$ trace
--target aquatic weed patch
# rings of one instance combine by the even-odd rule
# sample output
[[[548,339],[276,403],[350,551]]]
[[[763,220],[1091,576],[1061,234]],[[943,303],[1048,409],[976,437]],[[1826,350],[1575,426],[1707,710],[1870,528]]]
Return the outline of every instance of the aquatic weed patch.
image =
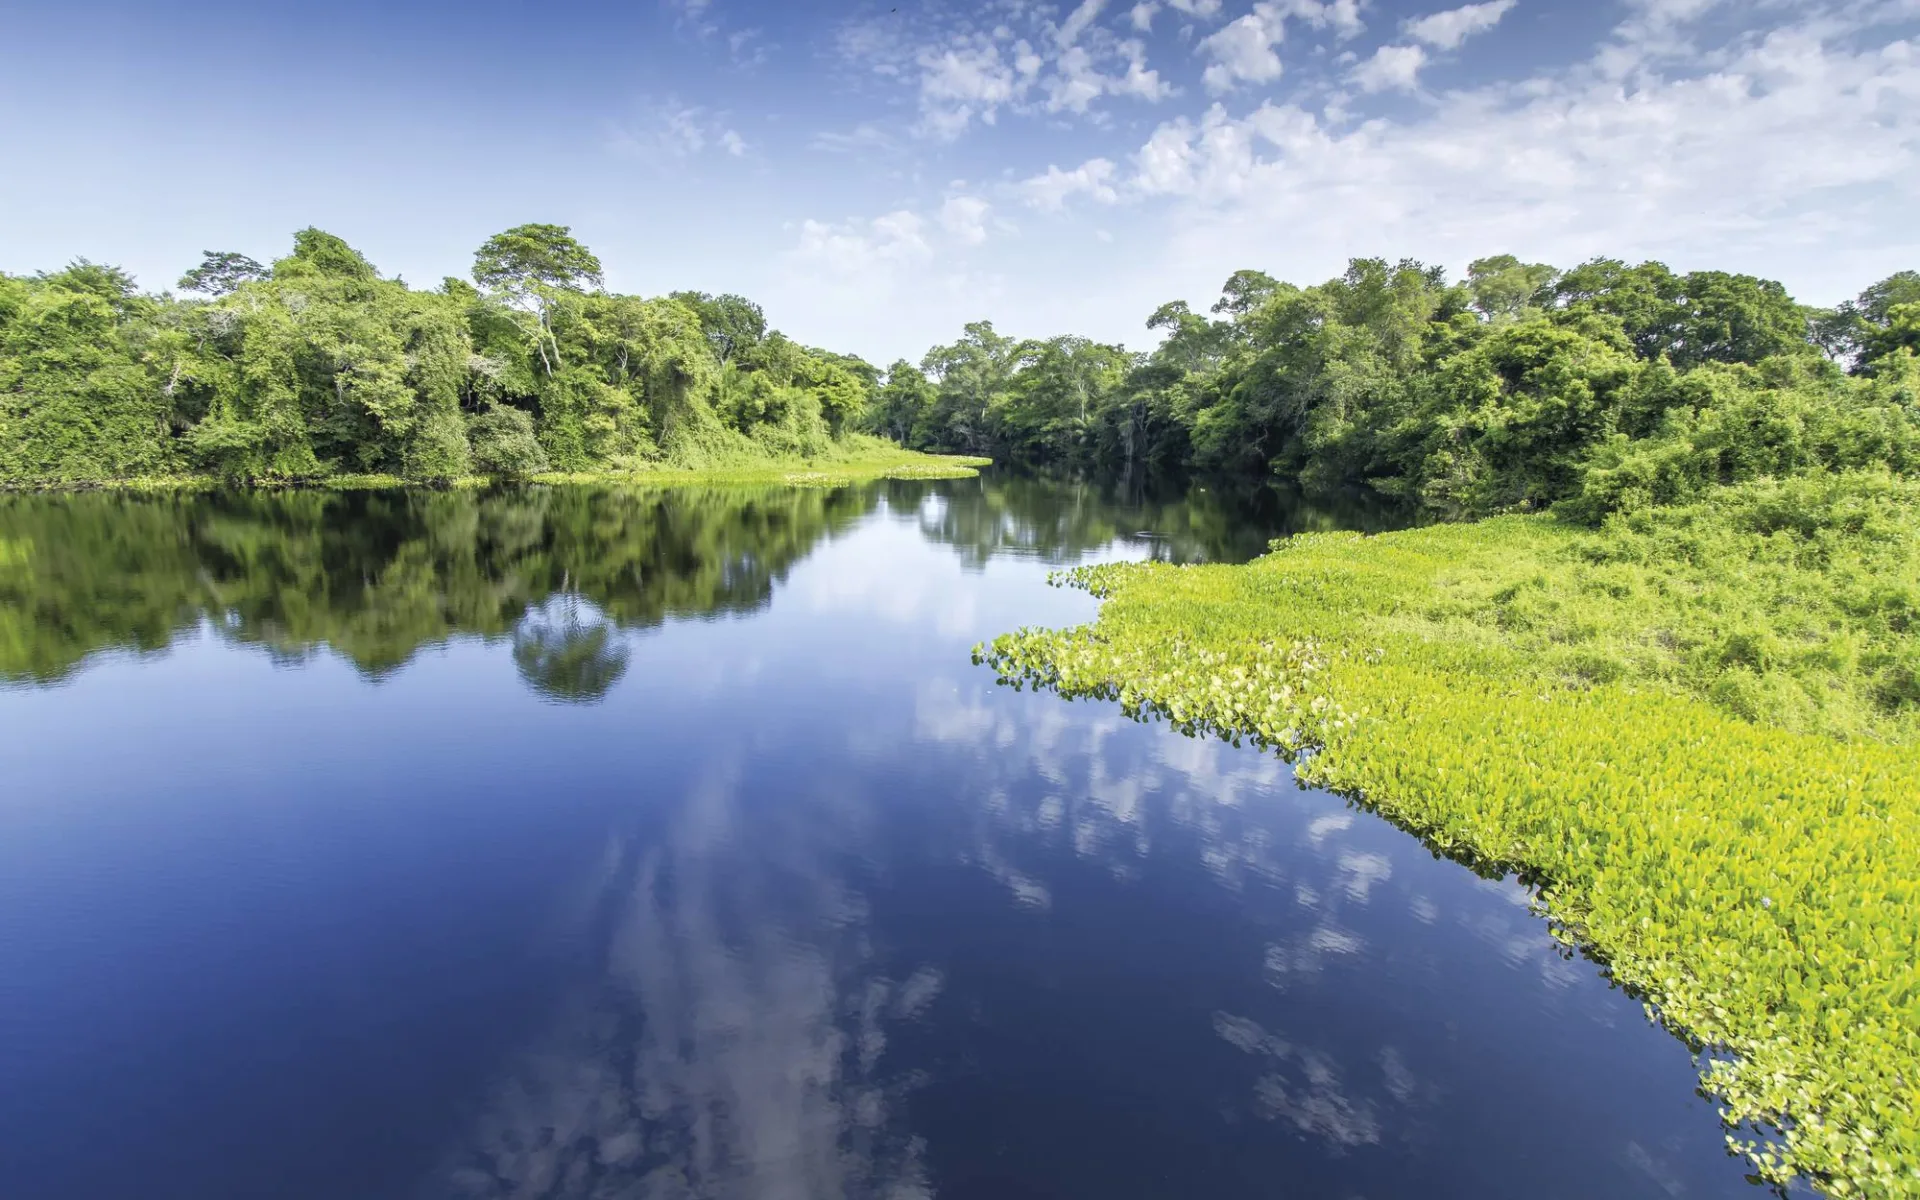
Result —
[[[1447,851],[1534,875],[1559,935],[1587,946],[1665,1023],[1703,1049],[1703,1085],[1722,1102],[1731,1141],[1772,1182],[1804,1173],[1840,1197],[1920,1194],[1920,756],[1913,751],[1914,705],[1897,689],[1913,633],[1901,614],[1916,573],[1915,496],[1868,480],[1840,490],[1835,517],[1795,531],[1748,519],[1782,500],[1778,486],[1731,490],[1712,504],[1594,533],[1539,516],[1379,535],[1305,534],[1246,567],[1117,564],[1073,571],[1070,579],[1107,599],[1095,624],[1067,631],[1021,630],[977,651],[1006,681],[1119,700],[1133,716],[1167,719],[1189,733],[1253,739],[1296,757],[1302,779],[1353,796]]]

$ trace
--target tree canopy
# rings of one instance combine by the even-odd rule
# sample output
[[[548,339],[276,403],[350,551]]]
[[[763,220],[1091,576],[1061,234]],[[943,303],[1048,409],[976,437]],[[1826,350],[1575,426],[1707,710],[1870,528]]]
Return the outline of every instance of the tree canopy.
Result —
[[[600,261],[563,226],[529,223],[490,237],[475,253],[472,284],[452,278],[430,291],[383,277],[367,257],[336,235],[313,227],[294,233],[292,249],[268,266],[235,251],[210,251],[178,281],[186,298],[143,293],[123,271],[82,259],[55,273],[0,277],[0,484],[55,484],[198,472],[247,481],[301,480],[370,472],[428,481],[478,473],[517,478],[547,470],[594,471],[668,460],[690,464],[818,453],[865,426],[864,413],[881,373],[856,357],[804,348],[770,329],[759,306],[742,297],[685,292],[654,299],[605,292]]]
[[[1920,436],[1920,272],[1900,271],[1832,310],[1798,305],[1780,284],[1752,276],[1599,258],[1566,270],[1501,254],[1473,261],[1461,282],[1418,260],[1354,259],[1338,278],[1301,288],[1256,271],[1234,272],[1207,316],[1180,300],[1161,305],[1145,321],[1160,343],[1144,354],[1071,337],[1018,341],[976,322],[956,342],[890,368],[868,411],[875,428],[910,445],[1056,463],[1190,467],[1395,493],[1444,515],[1470,515],[1564,504],[1594,519],[1623,506],[1682,500],[1710,484],[1838,465],[1913,470]]]

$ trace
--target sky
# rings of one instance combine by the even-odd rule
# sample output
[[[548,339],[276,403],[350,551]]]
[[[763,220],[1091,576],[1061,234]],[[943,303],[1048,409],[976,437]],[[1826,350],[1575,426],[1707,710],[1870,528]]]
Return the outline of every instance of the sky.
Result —
[[[216,0],[0,0],[0,271],[52,270],[76,256],[122,265],[152,290],[168,287],[207,250],[235,250],[265,261],[287,252],[292,231],[312,224],[344,237],[384,271],[421,287],[470,270],[472,252],[489,234],[528,220],[565,224],[602,259],[609,289],[652,295],[682,289],[747,294],[791,337],[876,360],[913,359],[981,318],[1018,337],[1073,333],[1142,348],[1147,314],[1172,298],[1206,307],[1232,271],[1250,266],[1303,285],[1337,275],[1351,256],[1413,257],[1460,274],[1474,258],[1505,252],[1566,267],[1598,255],[1775,277],[1803,301],[1831,304],[1920,259],[1920,0],[1066,0],[627,0],[619,5],[556,0],[356,0],[298,5]]]

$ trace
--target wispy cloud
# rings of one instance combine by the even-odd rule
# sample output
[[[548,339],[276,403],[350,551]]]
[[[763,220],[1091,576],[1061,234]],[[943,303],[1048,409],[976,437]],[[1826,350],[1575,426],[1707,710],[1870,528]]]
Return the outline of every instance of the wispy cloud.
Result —
[[[952,10],[930,7],[925,15],[862,19],[841,27],[833,42],[840,58],[860,74],[910,86],[917,114],[911,132],[934,141],[953,141],[974,128],[997,126],[1003,113],[1098,118],[1097,105],[1109,97],[1153,104],[1177,95],[1178,89],[1148,62],[1148,47],[1142,39],[1122,37],[1106,20],[1109,0],[1082,0],[1056,22],[1057,12],[1008,0],[956,16]],[[1136,5],[1126,20],[1150,30],[1153,4]]]
[[[1381,47],[1371,56],[1355,65],[1348,76],[1364,92],[1376,92],[1391,89],[1410,90],[1416,86],[1419,72],[1427,60],[1426,50],[1418,45],[1389,45]]]
[[[1515,6],[1516,0],[1488,0],[1484,3],[1469,4],[1455,9],[1438,12],[1402,22],[1402,31],[1416,40],[1442,50],[1458,49],[1470,36],[1492,29]]]
[[[1116,186],[1117,170],[1115,163],[1103,158],[1091,159],[1068,172],[1050,164],[1045,172],[1023,181],[1018,188],[1028,205],[1042,210],[1057,211],[1063,209],[1070,198],[1083,194],[1093,201],[1108,204],[1116,203],[1120,197]]]
[[[612,153],[655,163],[686,159],[715,148],[733,157],[744,157],[749,148],[743,136],[729,124],[726,115],[701,106],[685,104],[671,98],[663,103],[645,105],[636,120],[608,125],[605,144]]]

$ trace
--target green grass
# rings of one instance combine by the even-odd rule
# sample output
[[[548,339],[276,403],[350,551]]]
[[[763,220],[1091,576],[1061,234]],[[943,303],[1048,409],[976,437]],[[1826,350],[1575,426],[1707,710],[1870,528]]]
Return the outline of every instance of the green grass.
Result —
[[[977,652],[1008,680],[1121,701],[1134,716],[1166,718],[1188,732],[1251,739],[1297,756],[1301,778],[1356,798],[1452,854],[1538,879],[1557,935],[1587,947],[1667,1025],[1701,1048],[1705,1087],[1721,1101],[1732,1141],[1770,1181],[1804,1172],[1834,1196],[1920,1196],[1920,753],[1915,753],[1920,596],[1920,483],[1862,474],[1754,484],[1589,530],[1540,515],[1377,535],[1305,534],[1248,566],[1108,565],[1072,574],[1107,601],[1094,625],[1066,631],[1020,630]]]
[[[840,486],[877,479],[939,479],[972,477],[992,459],[927,453],[904,449],[883,440],[855,435],[835,444],[831,452],[810,456],[741,456],[698,466],[642,462],[590,472],[546,472],[529,477],[530,482],[549,484],[587,483],[661,486],[730,485]],[[209,491],[225,486],[216,476],[174,475],[35,485],[0,485],[0,491],[74,491],[107,490],[143,494]],[[342,474],[251,485],[258,487],[313,488],[340,491],[377,490],[425,486],[464,488],[487,486],[499,480],[479,475],[429,481],[411,480],[388,474]]]

